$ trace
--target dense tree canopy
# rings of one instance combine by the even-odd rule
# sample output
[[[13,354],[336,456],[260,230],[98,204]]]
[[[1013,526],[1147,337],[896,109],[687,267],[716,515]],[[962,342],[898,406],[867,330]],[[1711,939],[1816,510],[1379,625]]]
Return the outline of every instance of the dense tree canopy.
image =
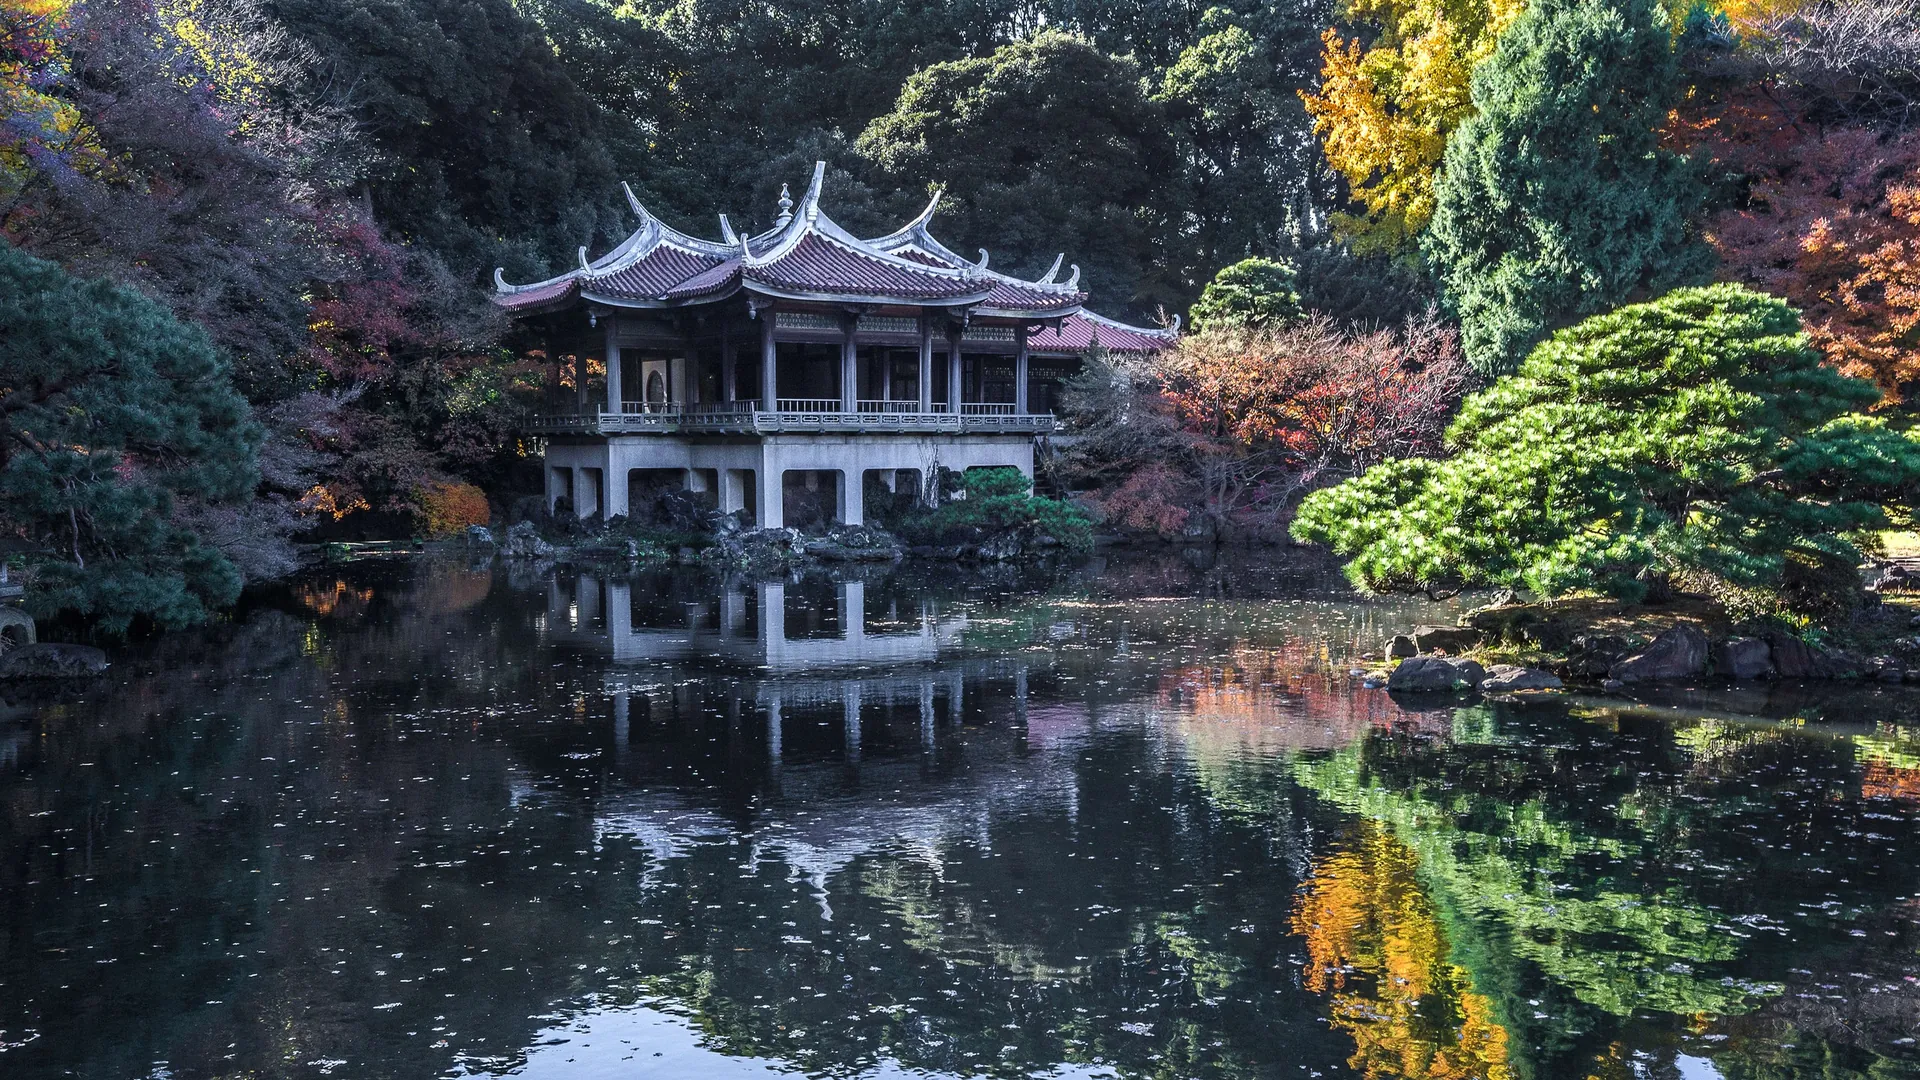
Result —
[[[1699,204],[1699,185],[1689,161],[1661,145],[1661,131],[1681,91],[1664,10],[1653,0],[1536,0],[1516,20],[1472,80],[1474,113],[1450,139],[1423,248],[1462,327],[1467,356],[1483,373],[1509,372],[1544,334],[1577,318],[1706,274],[1710,255],[1694,234],[1690,216]]]
[[[1174,299],[1172,283],[1148,284],[1164,232],[1166,178],[1171,171],[1172,148],[1159,107],[1143,93],[1138,66],[1064,33],[1050,32],[998,50],[990,57],[937,64],[910,77],[892,111],[874,121],[861,136],[857,147],[900,187],[944,188],[943,228],[963,250],[998,245],[1005,268],[1038,276],[1063,247],[1077,253],[1087,289],[1116,301]]]
[[[1349,575],[1368,589],[1417,588],[1457,582],[1510,585],[1552,595],[1588,588],[1635,598],[1657,577],[1689,581],[1737,601],[1764,590],[1801,611],[1841,602],[1857,587],[1854,539],[1906,513],[1920,487],[1920,444],[1856,413],[1879,398],[1873,385],[1824,366],[1789,306],[1737,286],[1688,288],[1581,322],[1537,347],[1515,375],[1468,399],[1447,435],[1453,458],[1394,461],[1304,501],[1294,532],[1350,557]]]
[[[139,616],[169,627],[196,623],[237,597],[242,578],[229,560],[178,519],[187,502],[236,503],[250,499],[258,476],[254,458],[261,434],[231,382],[227,366],[202,330],[180,322],[159,305],[124,288],[76,279],[55,265],[0,243],[0,532],[53,557],[42,565],[32,601],[43,616],[66,613],[95,618],[108,631],[123,631]]]

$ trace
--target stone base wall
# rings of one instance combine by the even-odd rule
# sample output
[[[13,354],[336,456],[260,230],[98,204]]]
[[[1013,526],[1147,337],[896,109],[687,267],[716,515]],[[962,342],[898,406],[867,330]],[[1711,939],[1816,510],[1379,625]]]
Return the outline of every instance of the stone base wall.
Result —
[[[839,518],[843,524],[863,524],[864,473],[873,470],[913,470],[925,478],[941,467],[957,472],[976,467],[1011,466],[1032,478],[1034,467],[1033,440],[1027,435],[797,433],[745,438],[660,436],[552,439],[545,454],[546,498],[550,510],[560,497],[567,497],[578,515],[620,516],[628,513],[628,477],[635,471],[678,470],[688,490],[704,490],[714,482],[719,506],[723,511],[750,509],[759,528],[783,527],[785,523],[784,476],[789,471],[819,471],[837,477]]]

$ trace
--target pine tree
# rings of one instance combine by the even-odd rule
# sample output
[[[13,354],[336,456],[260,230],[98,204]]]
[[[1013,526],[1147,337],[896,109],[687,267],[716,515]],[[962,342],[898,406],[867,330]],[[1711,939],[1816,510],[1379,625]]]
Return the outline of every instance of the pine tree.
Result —
[[[1660,145],[1659,132],[1681,88],[1669,30],[1656,0],[1539,0],[1517,18],[1471,80],[1475,113],[1451,137],[1423,250],[1461,324],[1467,357],[1485,374],[1509,372],[1546,333],[1582,317],[1704,277],[1711,256],[1688,226],[1702,189],[1690,161]]]
[[[0,242],[0,531],[33,546],[42,560],[28,601],[38,614],[88,617],[109,633],[122,633],[138,618],[169,628],[198,622],[237,597],[242,578],[230,561],[181,522],[176,512],[192,502],[233,504],[248,499],[257,481],[256,454],[261,436],[245,402],[234,390],[228,365],[201,329],[179,321],[157,304],[126,288],[74,277],[59,267]]]
[[[1250,258],[1224,268],[1207,285],[1189,312],[1192,331],[1196,332],[1232,328],[1279,329],[1300,319],[1303,315],[1298,290],[1298,271],[1289,263],[1263,258]]]
[[[1779,300],[1731,284],[1686,289],[1583,321],[1537,347],[1515,375],[1468,399],[1447,435],[1452,458],[1396,460],[1304,500],[1293,531],[1302,540],[1328,543],[1350,559],[1348,574],[1374,590],[1462,583],[1521,586],[1548,596],[1591,589],[1633,599],[1659,579],[1678,579],[1752,612],[1780,609],[1807,615],[1831,614],[1859,590],[1857,542],[1910,513],[1920,488],[1920,442],[1860,413],[1880,397],[1873,384],[1826,367],[1801,331],[1798,312]]]

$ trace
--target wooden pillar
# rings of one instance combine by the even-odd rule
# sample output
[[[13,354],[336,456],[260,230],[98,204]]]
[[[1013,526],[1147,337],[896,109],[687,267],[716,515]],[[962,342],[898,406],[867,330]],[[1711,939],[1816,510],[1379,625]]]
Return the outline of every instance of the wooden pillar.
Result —
[[[1027,339],[1027,330],[1024,326],[1016,329],[1016,338],[1018,346],[1015,363],[1015,413],[1023,415],[1028,413],[1029,353]]]
[[[956,415],[961,414],[962,392],[962,366],[961,349],[962,329],[955,327],[948,332],[948,392],[949,412]]]
[[[918,410],[923,413],[932,413],[932,382],[933,378],[932,355],[932,323],[930,318],[923,313],[920,324],[918,389],[919,393]]]
[[[727,402],[737,401],[737,350],[729,332],[723,341],[721,357],[721,370],[720,377],[721,387],[720,400]]]
[[[583,414],[587,412],[588,399],[587,394],[587,358],[582,354],[576,353],[574,357],[574,380],[576,385],[577,411]]]
[[[893,397],[892,380],[893,358],[891,350],[881,349],[878,353],[880,365],[879,398],[884,401],[891,401]]]
[[[607,411],[616,414],[623,412],[624,397],[621,352],[616,333],[617,320],[608,319],[605,339],[605,350]]]
[[[772,412],[777,410],[776,397],[777,393],[776,354],[774,335],[774,313],[764,311],[761,316],[762,346],[761,379],[761,411]],[[769,527],[762,521],[761,527]]]
[[[855,412],[856,404],[859,386],[855,330],[858,320],[849,316],[845,321],[843,335],[841,367],[840,406],[842,412]]]

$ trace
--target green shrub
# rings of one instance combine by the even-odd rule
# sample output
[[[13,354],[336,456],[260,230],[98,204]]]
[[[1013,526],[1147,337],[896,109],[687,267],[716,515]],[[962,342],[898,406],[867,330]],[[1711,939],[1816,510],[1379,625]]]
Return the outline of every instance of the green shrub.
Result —
[[[915,543],[944,543],[975,530],[989,534],[1030,527],[1037,533],[1052,536],[1070,553],[1090,550],[1092,542],[1092,521],[1081,509],[1063,501],[1031,494],[1031,481],[1016,468],[1002,467],[967,470],[959,479],[960,498],[907,517],[900,524],[901,535]]]
[[[1193,331],[1240,329],[1279,329],[1302,318],[1297,270],[1287,262],[1255,257],[1224,267],[1205,287],[1202,294],[1189,311]]]

